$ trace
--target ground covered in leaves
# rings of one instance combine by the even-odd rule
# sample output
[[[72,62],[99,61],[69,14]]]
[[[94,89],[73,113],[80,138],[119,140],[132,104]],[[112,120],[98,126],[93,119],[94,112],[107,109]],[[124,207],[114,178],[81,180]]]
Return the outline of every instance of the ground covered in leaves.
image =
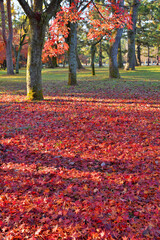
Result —
[[[159,220],[159,188],[160,132],[160,87],[153,87],[150,81],[143,84],[133,83],[132,88],[125,79],[112,83],[108,80],[102,82],[100,87],[96,82],[87,83],[82,82],[82,86],[61,88],[56,85],[51,89],[52,82],[44,83],[45,95],[45,100],[38,102],[27,102],[25,96],[8,90],[1,94],[0,116],[1,124],[0,132],[1,136],[0,157],[0,239],[11,240],[29,239],[34,240],[48,240],[65,239],[69,240],[114,239],[130,240],[137,239],[160,239]]]

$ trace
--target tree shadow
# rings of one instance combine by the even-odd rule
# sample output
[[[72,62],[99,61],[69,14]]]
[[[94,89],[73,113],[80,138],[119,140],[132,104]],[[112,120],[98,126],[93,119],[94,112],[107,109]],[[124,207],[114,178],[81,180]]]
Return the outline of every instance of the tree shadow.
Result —
[[[56,95],[54,99],[37,102],[22,102],[2,103],[1,118],[4,125],[0,131],[2,143],[0,147],[1,160],[0,173],[0,189],[2,210],[1,215],[2,219],[0,237],[4,238],[8,235],[22,239],[34,237],[41,240],[41,234],[45,240],[62,238],[70,240],[74,237],[78,239],[121,239],[125,237],[142,239],[148,236],[153,239],[158,239],[157,215],[158,209],[158,196],[157,192],[159,177],[159,121],[159,113],[154,107],[158,107],[158,102],[147,101],[154,106],[149,110],[146,106],[138,108],[126,108],[135,103],[134,100],[129,101],[101,99],[77,99],[73,96],[68,99]],[[140,100],[140,104],[145,103]]]
[[[147,226],[148,212],[144,212],[147,208],[149,203],[152,208],[152,217],[157,215],[156,201],[158,182],[154,174],[157,172],[156,166],[149,164],[152,169],[148,172],[141,161],[134,163],[128,159],[127,165],[123,160],[106,161],[104,166],[102,161],[95,159],[83,159],[78,156],[73,157],[55,156],[51,154],[32,151],[26,148],[22,150],[20,147],[9,144],[1,146],[1,152],[3,156],[0,170],[1,178],[0,188],[1,190],[2,219],[3,223],[1,226],[2,232],[1,236],[5,237],[6,235],[24,237],[38,236],[42,236],[46,239],[56,238],[66,236],[68,240],[74,234],[78,240],[90,238],[96,233],[98,237],[103,232],[102,239],[108,238],[121,239],[126,236],[144,237]],[[157,239],[158,228],[155,226],[147,230],[150,237]],[[151,171],[154,176],[150,190],[148,189],[151,178]],[[140,225],[142,229],[138,231],[134,228],[135,224]],[[135,214],[138,209],[143,209],[143,215],[139,213]],[[41,229],[37,235],[36,234],[37,229]],[[24,228],[21,229],[22,223]],[[17,232],[17,224],[19,228]]]

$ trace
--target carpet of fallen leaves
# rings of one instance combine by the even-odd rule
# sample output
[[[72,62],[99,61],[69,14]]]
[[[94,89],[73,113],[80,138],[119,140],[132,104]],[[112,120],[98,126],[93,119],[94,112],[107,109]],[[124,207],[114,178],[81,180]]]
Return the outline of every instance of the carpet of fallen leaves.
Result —
[[[130,240],[137,239],[160,239],[159,220],[159,179],[160,173],[159,169],[160,151],[160,96],[157,91],[145,93],[142,89],[136,89],[132,94],[128,91],[120,92],[108,91],[92,91],[88,95],[75,92],[76,87],[72,87],[66,94],[51,94],[42,102],[27,102],[24,96],[12,95],[8,93],[1,95],[0,118],[2,125],[0,131],[1,137],[0,154],[0,239],[11,240],[50,240],[65,239],[69,240],[114,239]]]

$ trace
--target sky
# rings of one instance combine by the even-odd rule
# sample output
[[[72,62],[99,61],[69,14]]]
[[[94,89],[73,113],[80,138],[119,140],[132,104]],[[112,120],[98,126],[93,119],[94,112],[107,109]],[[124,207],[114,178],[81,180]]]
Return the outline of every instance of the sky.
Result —
[[[17,0],[11,0],[12,4],[13,2],[16,7],[20,5],[19,4]]]

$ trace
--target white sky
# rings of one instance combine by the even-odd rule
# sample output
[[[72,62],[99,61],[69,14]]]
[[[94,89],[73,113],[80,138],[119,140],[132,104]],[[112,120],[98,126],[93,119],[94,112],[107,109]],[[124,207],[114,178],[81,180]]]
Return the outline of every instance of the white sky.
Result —
[[[11,0],[11,3],[14,3],[15,7],[20,6],[17,0]]]

